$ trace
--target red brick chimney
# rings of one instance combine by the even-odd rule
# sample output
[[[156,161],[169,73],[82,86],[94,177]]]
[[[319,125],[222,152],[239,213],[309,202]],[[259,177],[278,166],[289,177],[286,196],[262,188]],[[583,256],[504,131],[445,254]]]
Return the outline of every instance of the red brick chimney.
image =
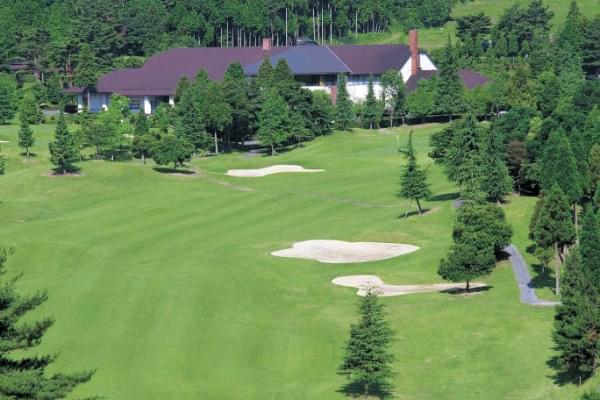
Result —
[[[409,30],[409,43],[411,58],[411,76],[416,75],[421,68],[420,63],[420,56],[418,44],[418,35],[416,29]]]
[[[271,48],[271,38],[263,38],[262,41],[262,48],[264,52],[270,52]]]

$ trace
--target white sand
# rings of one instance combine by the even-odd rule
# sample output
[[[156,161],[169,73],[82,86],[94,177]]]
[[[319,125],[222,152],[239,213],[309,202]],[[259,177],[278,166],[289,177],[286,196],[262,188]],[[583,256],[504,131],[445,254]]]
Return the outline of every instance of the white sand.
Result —
[[[261,177],[273,174],[282,173],[317,172],[322,172],[325,170],[319,169],[306,169],[301,166],[295,165],[275,165],[271,166],[258,169],[236,169],[228,170],[227,175],[231,176],[240,177]]]
[[[0,140],[0,144],[3,143],[9,143],[9,141],[6,141]]]
[[[455,283],[445,284],[413,285],[393,285],[385,284],[379,277],[372,275],[355,275],[353,276],[345,276],[336,278],[332,280],[333,284],[346,287],[353,287],[358,289],[357,295],[364,296],[371,290],[376,294],[383,297],[398,296],[409,294],[435,292],[455,290],[465,290],[465,284],[459,284]],[[472,289],[481,288],[487,286],[485,283],[472,282],[469,287]]]
[[[316,260],[325,263],[354,263],[384,260],[417,251],[420,248],[412,245],[402,244],[371,242],[350,242],[334,240],[308,240],[310,241],[297,242],[290,248],[272,252],[271,255],[281,257],[286,257],[308,259]]]

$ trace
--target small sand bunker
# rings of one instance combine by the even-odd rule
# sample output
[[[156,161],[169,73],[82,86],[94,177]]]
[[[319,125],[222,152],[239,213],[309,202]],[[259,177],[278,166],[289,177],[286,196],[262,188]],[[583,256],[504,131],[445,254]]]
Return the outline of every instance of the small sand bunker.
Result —
[[[240,177],[261,177],[273,174],[282,173],[288,173],[311,172],[322,172],[325,170],[319,169],[306,169],[301,166],[295,165],[274,165],[272,166],[266,167],[258,169],[236,169],[228,170],[227,175],[231,176]]]
[[[290,248],[272,252],[271,255],[281,257],[299,258],[316,260],[325,263],[354,263],[384,260],[417,251],[419,247],[413,245],[375,242],[350,242],[334,240],[308,240],[310,241],[297,242]]]
[[[333,284],[346,287],[353,287],[358,289],[357,295],[364,296],[371,290],[379,296],[384,297],[399,296],[409,294],[461,290],[465,289],[465,285],[456,283],[444,284],[414,285],[393,285],[385,284],[379,277],[372,275],[355,275],[353,276],[345,276],[336,278],[332,280]],[[486,283],[479,283],[475,282],[470,284],[471,289],[486,287]]]

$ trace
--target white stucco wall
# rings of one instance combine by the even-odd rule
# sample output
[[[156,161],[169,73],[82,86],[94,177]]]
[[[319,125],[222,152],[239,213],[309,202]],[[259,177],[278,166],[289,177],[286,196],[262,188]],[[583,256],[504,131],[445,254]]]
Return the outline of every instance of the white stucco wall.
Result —
[[[352,75],[348,77],[347,84],[347,89],[350,99],[355,102],[360,102],[365,100],[368,92],[368,84],[369,76],[365,75],[353,76]],[[380,82],[379,76],[373,76],[373,87],[375,95],[378,99],[381,97],[382,88]]]
[[[420,63],[421,69],[426,71],[431,70],[437,70],[436,67],[428,56],[424,54],[420,54]],[[411,65],[412,57],[408,59],[408,60],[402,68],[401,71],[403,78],[405,82],[410,78],[412,66]]]

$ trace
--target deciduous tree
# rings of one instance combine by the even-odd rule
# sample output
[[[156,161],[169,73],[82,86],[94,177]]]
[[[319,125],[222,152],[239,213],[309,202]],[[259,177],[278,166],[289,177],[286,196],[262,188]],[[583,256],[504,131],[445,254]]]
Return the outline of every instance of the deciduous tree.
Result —
[[[27,118],[20,118],[20,128],[18,134],[18,145],[25,150],[27,159],[29,159],[30,155],[30,148],[34,145],[35,141],[34,137],[33,132],[28,123]]]
[[[176,170],[178,165],[183,165],[184,161],[189,161],[194,151],[194,146],[184,139],[173,135],[167,135],[156,141],[153,149],[152,150],[152,157],[156,164],[161,165],[167,165],[173,162],[174,169]]]
[[[282,144],[289,136],[288,130],[290,123],[287,106],[285,102],[273,88],[266,95],[260,112],[258,118],[258,137],[261,143],[271,148],[271,155],[274,156],[276,147]]]

